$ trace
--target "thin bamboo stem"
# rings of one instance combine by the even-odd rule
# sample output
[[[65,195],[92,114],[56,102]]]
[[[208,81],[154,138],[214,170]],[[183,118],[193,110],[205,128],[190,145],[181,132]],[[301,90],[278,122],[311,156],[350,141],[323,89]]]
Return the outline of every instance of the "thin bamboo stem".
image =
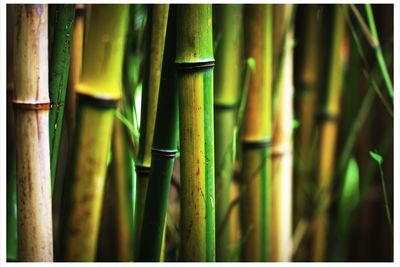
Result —
[[[175,32],[176,30],[175,9],[174,5],[169,11],[163,62],[159,96],[162,101],[158,102],[151,162],[152,162],[145,209],[144,213],[141,242],[138,261],[160,261],[161,257],[164,237],[167,207],[171,180],[177,147],[178,133],[178,92],[176,87],[174,63],[175,55]]]
[[[47,5],[15,5],[15,16],[15,52],[14,56],[15,62],[15,97],[14,101],[16,132],[16,152],[17,182],[18,212],[18,260],[23,261],[53,261],[53,245],[50,172],[50,160],[48,119],[50,104],[48,92],[48,42],[47,35],[48,9]]]
[[[216,207],[216,226],[218,230],[216,238],[216,261],[230,261],[233,247],[233,239],[231,235],[231,220],[224,220],[229,208],[231,199],[230,193],[231,189],[231,182],[233,178],[233,170],[234,160],[233,150],[234,142],[236,142],[234,133],[237,122],[236,118],[240,93],[241,59],[242,54],[241,50],[242,36],[242,23],[232,25],[232,21],[242,21],[242,5],[214,5],[214,11],[216,15],[216,23],[215,34],[220,36],[216,53],[216,59],[219,63],[215,69],[215,87],[214,104],[215,120],[214,124],[215,130],[215,139]]]
[[[177,79],[177,84],[179,92],[179,106],[181,165],[181,230],[180,259],[184,261],[215,261],[215,212],[214,171],[214,151],[213,80],[213,68],[214,64],[212,36],[212,14],[211,5],[207,4],[195,5],[177,5],[177,46],[175,62],[178,70]]]
[[[67,125],[69,136],[69,147],[72,147],[75,127],[76,107],[76,87],[79,81],[82,67],[83,51],[84,29],[84,20],[85,6],[81,5],[76,5],[75,17],[73,30],[72,37],[71,48],[70,63],[68,85],[66,98],[66,117]]]
[[[115,213],[116,219],[116,256],[118,261],[128,262],[133,260],[133,215],[132,198],[131,194],[132,190],[132,175],[133,163],[130,157],[128,149],[126,145],[127,140],[123,125],[121,121],[115,119],[114,123],[113,146],[113,169],[112,184],[115,191],[116,205]]]
[[[12,102],[14,98],[14,42],[13,33],[14,21],[13,6],[7,4],[7,81],[7,119],[6,123],[7,139],[6,149],[7,153],[7,192],[6,190],[7,198],[7,238],[6,253],[7,261],[17,260],[18,241],[17,224],[17,215],[16,170],[16,151],[15,128],[15,123],[13,106]]]
[[[105,180],[108,154],[110,149],[115,110],[117,103],[121,96],[123,52],[128,19],[128,5],[89,5],[86,39],[81,80],[76,89],[78,96],[78,103],[76,127],[76,135],[70,177],[70,182],[65,193],[65,213],[62,222],[62,259],[70,261],[93,261],[95,258],[100,220],[100,216]]]
[[[269,200],[270,196],[269,189],[270,164],[269,149],[272,128],[271,121],[272,103],[271,105],[272,86],[272,5],[246,5],[244,14],[245,24],[245,57],[255,59],[255,71],[250,75],[250,80],[248,96],[243,127],[243,152],[242,161],[243,161],[241,178],[243,183],[242,188],[242,201],[241,205],[242,219],[242,233],[247,233],[247,237],[244,241],[242,252],[242,260],[247,261],[267,261],[270,247],[268,242],[269,230]]]
[[[320,199],[315,222],[315,228],[313,244],[313,250],[312,260],[317,261],[321,261],[325,260],[326,255],[328,220],[327,206],[330,201],[330,195],[329,191],[331,186],[333,175],[338,126],[337,125],[338,116],[340,115],[340,102],[342,87],[342,83],[348,46],[346,36],[345,20],[344,13],[341,6],[336,4],[334,14],[332,47],[330,57],[330,63],[327,88],[327,96],[325,106],[323,111],[324,119],[321,123],[320,138],[318,179],[317,181],[320,192],[319,199]]]
[[[278,37],[281,42],[281,48],[279,60],[276,63],[274,105],[274,110],[272,146],[271,150],[272,158],[271,205],[271,212],[270,261],[290,261],[292,254],[292,169],[293,161],[292,150],[293,94],[293,50],[294,42],[293,23],[294,9],[293,5],[286,4],[276,6],[277,13],[280,13],[281,21],[273,21],[283,25]]]
[[[139,148],[137,160],[137,186],[136,190],[137,194],[135,222],[135,254],[137,257],[140,248],[138,247],[141,239],[143,217],[147,194],[151,161],[151,150],[153,142],[154,131],[156,116],[159,93],[163,58],[169,6],[168,4],[159,4],[149,6],[149,12],[147,29],[148,37],[148,44],[146,55],[148,62],[143,84],[140,130]]]

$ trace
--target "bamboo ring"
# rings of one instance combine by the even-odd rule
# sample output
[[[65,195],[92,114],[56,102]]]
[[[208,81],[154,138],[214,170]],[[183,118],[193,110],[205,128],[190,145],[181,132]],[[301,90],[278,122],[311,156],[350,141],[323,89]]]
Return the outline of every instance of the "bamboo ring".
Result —
[[[136,171],[138,175],[138,177],[148,177],[150,173],[150,167],[141,165],[137,165],[135,166],[136,170]]]
[[[28,110],[49,110],[51,107],[51,102],[44,102],[26,101],[22,101],[14,100],[13,103],[15,109]]]
[[[243,140],[243,148],[244,150],[251,149],[258,149],[267,147],[271,145],[271,140],[270,138],[266,138],[266,139],[250,141],[251,140]]]
[[[81,101],[83,103],[93,106],[101,108],[116,108],[119,101],[119,99],[108,99],[94,96],[86,94],[78,93],[77,92],[78,100]]]
[[[166,150],[154,148],[152,148],[152,155],[157,157],[164,158],[175,158],[177,150]]]

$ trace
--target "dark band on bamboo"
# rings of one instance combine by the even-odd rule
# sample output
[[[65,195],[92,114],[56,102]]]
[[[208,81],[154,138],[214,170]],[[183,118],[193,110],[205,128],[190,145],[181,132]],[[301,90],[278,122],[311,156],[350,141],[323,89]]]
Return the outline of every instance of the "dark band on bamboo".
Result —
[[[270,153],[271,157],[277,157],[291,154],[292,152],[293,151],[289,148],[285,149],[276,149],[272,148]]]
[[[78,93],[77,92],[78,100],[78,101],[84,104],[85,104],[100,108],[116,108],[119,101],[119,99],[108,99],[97,97],[91,96],[86,94]]]
[[[338,114],[328,113],[330,112],[325,112],[323,111],[317,115],[317,122],[321,123],[324,122],[330,121],[335,122],[337,122],[339,118]]]
[[[237,109],[238,105],[237,103],[220,103],[214,102],[214,110],[223,111],[227,111]]]
[[[152,156],[153,156],[161,158],[175,158],[176,156],[177,151],[176,149],[172,150],[166,150],[154,148],[152,148]]]
[[[267,138],[269,139],[257,140],[251,141],[247,140],[243,140],[243,144],[242,145],[244,150],[257,149],[269,147],[271,144],[271,138]]]
[[[138,177],[149,177],[150,173],[150,167],[141,165],[136,165],[135,167]]]
[[[194,71],[201,70],[207,68],[213,68],[215,65],[215,61],[213,60],[209,60],[211,61],[195,62],[175,62],[176,67],[178,71]]]
[[[13,103],[15,109],[26,110],[49,110],[51,107],[51,103],[49,102],[36,102],[22,101],[14,100]]]

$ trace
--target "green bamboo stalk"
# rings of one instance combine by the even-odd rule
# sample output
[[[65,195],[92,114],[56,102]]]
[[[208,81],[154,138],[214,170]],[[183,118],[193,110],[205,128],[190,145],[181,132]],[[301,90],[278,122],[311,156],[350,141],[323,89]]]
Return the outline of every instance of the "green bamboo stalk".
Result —
[[[331,52],[325,104],[322,115],[323,115],[320,128],[319,166],[317,177],[317,181],[319,189],[319,203],[316,213],[314,239],[313,238],[312,260],[317,261],[323,261],[326,255],[328,218],[327,207],[330,201],[330,190],[333,173],[337,136],[337,121],[340,114],[340,103],[345,65],[347,54],[346,32],[344,12],[339,4],[334,7],[333,35]]]
[[[215,84],[214,105],[215,119],[214,123],[215,133],[215,141],[216,205],[216,225],[217,229],[216,244],[216,261],[226,261],[231,260],[232,249],[234,245],[231,235],[231,220],[224,220],[228,213],[231,199],[230,195],[233,172],[234,159],[233,150],[234,142],[236,142],[234,133],[237,120],[236,118],[240,93],[241,62],[242,28],[242,23],[236,23],[232,25],[232,21],[242,21],[242,5],[213,5],[215,15],[216,13],[215,26],[215,35],[220,36],[219,43],[216,52],[216,61],[220,63],[216,65],[215,72]]]
[[[179,107],[181,162],[181,228],[180,259],[184,261],[215,261],[215,222],[214,161],[213,92],[213,68],[214,64],[212,34],[212,9],[210,4],[177,5],[177,45],[175,62],[178,70],[177,79],[177,84],[179,92]]]
[[[139,149],[137,159],[137,186],[136,190],[137,194],[136,203],[135,226],[135,256],[138,256],[139,246],[141,238],[143,218],[148,186],[151,161],[151,150],[153,139],[159,93],[161,72],[168,15],[169,5],[163,4],[153,5],[149,7],[147,31],[148,37],[146,56],[147,61],[143,84],[140,128]]]
[[[105,180],[107,160],[110,149],[115,110],[122,93],[122,76],[123,50],[125,42],[125,33],[127,28],[129,5],[89,5],[82,73],[80,82],[77,86],[78,101],[75,144],[70,169],[70,182],[65,193],[65,211],[61,229],[62,233],[61,246],[62,260],[73,261],[93,261],[95,258]]]
[[[7,137],[7,192],[6,190],[7,198],[7,244],[6,252],[7,261],[15,261],[17,258],[18,243],[17,222],[17,211],[16,178],[16,152],[15,129],[14,112],[12,104],[14,96],[14,60],[13,56],[14,52],[14,42],[13,37],[14,21],[13,6],[7,4],[7,79],[7,119],[6,123]]]
[[[276,63],[276,71],[274,78],[274,107],[273,130],[271,153],[272,157],[271,169],[271,210],[270,261],[290,261],[292,257],[292,173],[293,158],[292,154],[293,116],[293,54],[294,40],[293,23],[295,14],[293,5],[286,4],[276,6],[277,12],[282,20],[274,21],[282,25],[278,38],[281,40],[280,55]]]
[[[14,57],[15,63],[14,79],[15,85],[15,96],[14,101],[16,132],[16,153],[18,213],[18,261],[53,261],[53,243],[51,199],[50,159],[48,119],[50,104],[48,93],[48,41],[47,37],[48,31],[48,5],[15,5]]]
[[[49,68],[50,94],[50,99],[52,103],[52,107],[50,111],[49,118],[50,147],[51,169],[51,183],[52,193],[54,190],[54,184],[56,171],[57,167],[58,153],[60,143],[60,139],[62,130],[66,91],[68,79],[70,60],[70,55],[72,35],[73,25],[75,14],[75,9],[74,5],[68,4],[65,4],[56,6],[56,19],[51,60]]]
[[[295,213],[295,222],[307,216],[307,199],[305,193],[306,184],[311,182],[311,177],[313,168],[313,157],[309,157],[312,152],[311,146],[314,135],[316,107],[317,95],[320,83],[321,55],[320,43],[321,37],[321,23],[318,19],[318,10],[320,6],[314,4],[312,5],[304,5],[303,14],[306,23],[300,25],[301,34],[298,53],[300,58],[298,65],[298,72],[295,73],[295,81],[299,96],[299,113],[298,117],[300,122],[298,148],[298,160],[300,164],[297,164],[297,183],[295,195],[296,200],[294,209]]]
[[[272,105],[271,101],[272,89],[272,5],[246,5],[244,13],[245,45],[245,57],[255,59],[255,69],[250,77],[250,82],[243,126],[242,146],[243,150],[241,179],[243,184],[241,193],[243,198],[241,203],[242,223],[242,233],[247,233],[247,237],[244,241],[242,249],[242,261],[267,261],[269,252],[269,216],[270,182],[269,178],[271,160],[269,156],[272,131]]]
[[[175,51],[175,29],[176,25],[175,16],[175,7],[172,6],[169,11],[163,62],[159,96],[163,100],[158,102],[152,151],[151,166],[146,202],[143,219],[142,233],[138,261],[160,261],[166,218],[168,198],[175,157],[177,151],[178,119],[178,93],[175,82],[175,71],[174,67]]]
[[[382,74],[385,85],[389,95],[393,100],[393,85],[387,69],[386,65],[380,44],[378,35],[376,27],[373,13],[372,9],[371,4],[365,4],[365,8],[367,15],[369,28],[370,28],[372,36],[374,40],[375,45],[374,49],[376,60],[377,58],[378,65]]]

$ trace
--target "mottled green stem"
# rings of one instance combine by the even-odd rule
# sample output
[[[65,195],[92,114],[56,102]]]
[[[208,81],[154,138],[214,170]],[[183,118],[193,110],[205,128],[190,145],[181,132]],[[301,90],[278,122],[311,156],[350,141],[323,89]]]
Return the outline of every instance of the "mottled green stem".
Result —
[[[51,60],[49,68],[49,79],[50,83],[49,87],[50,93],[50,98],[52,105],[49,115],[50,150],[51,164],[51,179],[52,193],[54,189],[55,176],[57,168],[58,152],[60,143],[60,139],[62,130],[65,101],[69,70],[72,33],[75,14],[75,6],[71,4],[63,4],[56,7],[56,21],[52,52]]]

